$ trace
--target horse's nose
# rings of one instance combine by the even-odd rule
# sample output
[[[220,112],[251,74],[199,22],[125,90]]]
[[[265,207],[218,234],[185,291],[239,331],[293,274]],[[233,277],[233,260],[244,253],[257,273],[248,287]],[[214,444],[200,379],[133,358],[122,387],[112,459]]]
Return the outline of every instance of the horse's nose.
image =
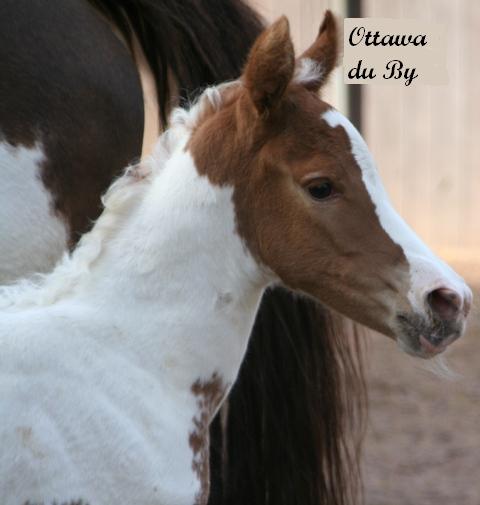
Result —
[[[427,303],[434,315],[436,315],[440,320],[447,321],[455,321],[462,312],[465,317],[467,315],[470,309],[471,301],[471,296],[467,295],[463,296],[452,289],[444,287],[440,287],[427,294]]]

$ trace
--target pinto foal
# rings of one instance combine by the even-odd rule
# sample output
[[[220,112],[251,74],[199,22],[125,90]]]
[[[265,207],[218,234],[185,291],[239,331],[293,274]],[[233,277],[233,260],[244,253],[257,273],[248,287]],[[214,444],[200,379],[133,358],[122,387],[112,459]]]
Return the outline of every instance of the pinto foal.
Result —
[[[239,81],[206,90],[190,111],[176,110],[171,127],[160,139],[154,156],[116,181],[105,196],[105,210],[90,233],[84,236],[75,252],[35,286],[6,287],[0,293],[0,420],[0,503],[5,504],[67,502],[80,499],[92,504],[126,503],[176,505],[206,504],[208,493],[208,425],[237,376],[262,293],[270,285],[279,282],[314,297],[354,319],[397,339],[406,351],[425,357],[435,354],[462,333],[471,294],[462,280],[428,250],[390,207],[366,145],[348,120],[319,99],[316,93],[336,63],[336,35],[333,18],[328,12],[315,42],[296,62],[286,19],[280,19],[258,38]]]

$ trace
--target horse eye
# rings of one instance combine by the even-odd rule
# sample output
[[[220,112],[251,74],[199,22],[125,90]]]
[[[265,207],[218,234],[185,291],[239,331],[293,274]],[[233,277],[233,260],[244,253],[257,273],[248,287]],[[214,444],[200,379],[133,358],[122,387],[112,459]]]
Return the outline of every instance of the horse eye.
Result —
[[[311,197],[317,200],[321,200],[326,199],[332,196],[334,192],[333,186],[331,182],[327,181],[322,181],[324,182],[319,182],[311,185],[306,188]]]

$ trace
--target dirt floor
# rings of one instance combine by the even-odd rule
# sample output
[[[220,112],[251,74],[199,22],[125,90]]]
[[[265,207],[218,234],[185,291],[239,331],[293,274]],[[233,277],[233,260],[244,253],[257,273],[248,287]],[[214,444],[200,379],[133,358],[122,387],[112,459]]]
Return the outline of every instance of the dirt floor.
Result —
[[[464,276],[473,278],[476,300],[467,334],[446,352],[446,360],[451,370],[459,376],[452,379],[441,378],[424,369],[426,363],[407,356],[400,352],[394,343],[379,335],[369,336],[368,355],[368,383],[370,402],[369,425],[365,442],[364,461],[365,505],[480,505],[480,276],[472,274],[473,270],[465,268]]]

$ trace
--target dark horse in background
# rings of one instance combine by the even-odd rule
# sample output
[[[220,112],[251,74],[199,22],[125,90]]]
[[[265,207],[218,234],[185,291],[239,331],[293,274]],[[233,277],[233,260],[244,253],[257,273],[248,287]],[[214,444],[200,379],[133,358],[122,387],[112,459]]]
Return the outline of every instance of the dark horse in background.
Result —
[[[145,57],[155,82],[160,122],[164,126],[171,106],[188,101],[204,86],[238,77],[250,46],[263,27],[255,11],[239,0],[0,0],[0,143],[0,176],[3,181],[10,177],[6,155],[16,148],[32,149],[41,141],[44,157],[38,160],[39,173],[35,175],[50,197],[52,218],[61,221],[66,237],[50,247],[48,232],[20,184],[11,188],[10,194],[19,194],[12,222],[19,222],[10,235],[0,226],[0,283],[52,267],[64,248],[72,247],[101,211],[100,196],[124,167],[141,156],[145,125],[144,96],[137,66],[139,53]],[[210,460],[212,477],[210,503],[236,505],[345,505],[354,503],[358,478],[358,445],[364,399],[364,386],[357,339],[349,339],[323,307],[279,288],[268,292],[263,300],[243,367],[227,404],[212,425]],[[22,211],[28,218],[29,226],[22,227]]]

